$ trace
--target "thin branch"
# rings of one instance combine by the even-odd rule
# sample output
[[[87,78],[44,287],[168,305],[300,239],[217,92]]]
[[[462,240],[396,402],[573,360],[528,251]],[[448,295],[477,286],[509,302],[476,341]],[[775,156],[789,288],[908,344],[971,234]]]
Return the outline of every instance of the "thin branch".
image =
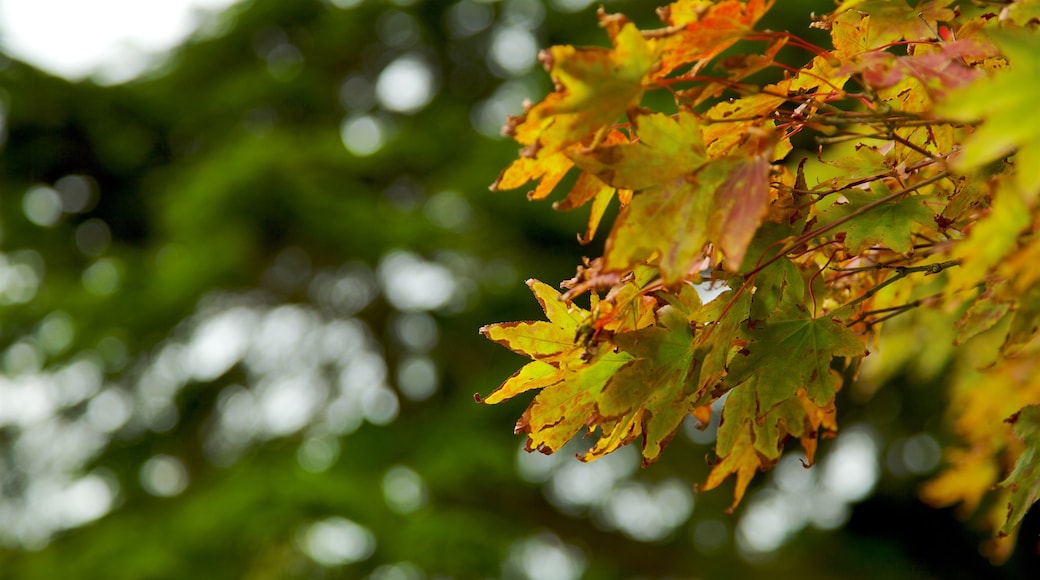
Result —
[[[841,226],[884,204],[894,201],[916,190],[947,178],[949,174],[944,171],[919,183],[909,186],[863,206],[836,220],[799,236],[779,252],[757,266],[745,275],[750,278],[762,270],[792,251],[816,237]]]
[[[926,276],[937,274],[948,268],[960,265],[958,259],[934,264],[911,267],[907,266],[892,266],[884,264],[879,264],[869,269],[894,269],[896,274],[870,289],[858,298],[844,305],[844,307],[852,307],[868,299],[885,287],[914,273],[924,272]]]

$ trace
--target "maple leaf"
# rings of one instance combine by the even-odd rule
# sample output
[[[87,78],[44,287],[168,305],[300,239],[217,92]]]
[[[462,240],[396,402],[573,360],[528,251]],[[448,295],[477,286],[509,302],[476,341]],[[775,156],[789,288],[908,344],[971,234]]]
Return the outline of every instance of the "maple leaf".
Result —
[[[960,241],[950,252],[950,257],[961,262],[961,267],[949,273],[947,277],[946,296],[952,298],[961,290],[974,287],[992,270],[1013,254],[1017,244],[1017,235],[1029,226],[1031,219],[1031,214],[1022,197],[1015,189],[1009,178],[1004,178],[991,185],[994,191],[992,205],[990,211],[971,225],[967,238]]]
[[[617,335],[613,342],[633,359],[610,379],[597,403],[599,415],[616,426],[609,430],[585,456],[590,459],[610,452],[638,435],[643,434],[642,452],[645,464],[652,463],[692,409],[697,390],[697,368],[690,324],[675,308],[665,307],[658,311],[659,324],[634,332]]]
[[[514,189],[522,186],[532,180],[538,180],[538,184],[535,189],[528,193],[528,199],[534,200],[546,198],[559,183],[566,174],[573,166],[573,162],[561,151],[538,158],[521,156],[510,164],[490,187],[491,191]]]
[[[613,123],[631,107],[638,104],[644,91],[643,81],[653,65],[651,49],[639,31],[632,23],[625,23],[611,38],[615,48],[556,46],[541,53],[540,57],[557,86],[557,90],[527,110],[522,117],[512,119],[506,132],[528,148],[523,155],[544,159],[592,136],[603,128]]]
[[[941,43],[937,50],[928,51],[931,47],[916,47],[910,56],[899,56],[883,51],[871,51],[860,55],[839,70],[843,73],[859,73],[860,77],[870,87],[876,89],[891,87],[909,76],[921,82],[933,96],[941,96],[950,91],[966,86],[983,75],[981,70],[967,66],[965,58],[982,58],[996,55],[993,46],[970,39]]]
[[[513,351],[535,359],[547,359],[565,357],[581,347],[576,340],[579,327],[588,318],[588,312],[559,300],[560,294],[548,285],[532,279],[527,282],[547,317],[549,321],[530,321],[489,324],[480,329],[481,334]]]
[[[499,323],[483,326],[480,331],[486,337],[534,360],[523,367],[488,396],[476,400],[486,404],[495,404],[530,390],[541,390],[517,423],[515,432],[529,434],[527,450],[555,451],[574,436],[596,412],[596,401],[601,390],[617,371],[631,360],[631,356],[603,349],[589,359],[586,354],[588,346],[582,343],[580,330],[590,316],[589,312],[562,301],[559,293],[549,286],[530,279],[528,283],[549,321]]]
[[[729,168],[728,175],[715,191],[715,214],[717,219],[711,229],[712,237],[726,259],[725,264],[730,271],[736,271],[740,266],[753,237],[768,212],[770,187],[769,183],[770,167],[769,159],[772,149],[767,139],[762,138],[755,154],[739,157]]]
[[[731,270],[738,268],[754,234],[767,213],[769,201],[768,164],[764,154],[752,157],[730,156],[706,162],[693,172],[676,176],[669,181],[638,193],[617,219],[605,247],[605,263],[608,270],[625,270],[656,256],[665,286],[673,286],[686,278],[692,269],[704,256],[704,247],[710,240],[718,243]]]
[[[975,511],[986,492],[992,488],[998,477],[999,470],[993,455],[980,446],[970,450],[955,448],[951,448],[946,451],[946,462],[951,466],[923,485],[920,492],[922,499],[933,506],[940,507],[960,503],[960,513],[965,517]]]
[[[714,3],[707,3],[700,0],[679,0],[657,11],[668,28],[661,31],[652,31],[648,33],[656,40],[654,52],[658,55],[658,63],[653,74],[654,79],[663,78],[678,68],[692,63],[694,72],[703,67],[706,63],[729,47],[753,29],[754,25],[772,5],[773,1],[751,0],[746,3],[730,0]]]
[[[664,283],[670,285],[680,283],[702,258],[704,246],[708,241],[709,220],[712,216],[712,192],[725,178],[725,173],[703,171],[689,176],[681,175],[664,184],[645,191],[633,197],[629,205],[622,209],[606,242],[604,253],[605,265],[608,270],[622,271],[644,262],[656,254]]]
[[[796,396],[800,388],[806,389],[808,398],[818,406],[825,406],[832,401],[841,377],[830,365],[834,357],[861,357],[866,351],[863,340],[840,321],[830,316],[815,318],[806,306],[801,303],[802,286],[799,274],[793,264],[787,262],[786,273],[782,271],[784,290],[771,292],[765,283],[755,295],[774,296],[781,292],[783,296],[775,310],[763,321],[756,321],[745,335],[751,342],[745,347],[747,354],[733,358],[725,384],[733,388],[755,377],[758,411],[763,413],[785,400]]]
[[[1006,421],[1013,425],[1015,434],[1025,443],[1025,449],[1016,461],[1012,473],[998,485],[1011,491],[1011,496],[1007,508],[1007,520],[999,532],[1003,535],[1007,535],[1017,528],[1023,517],[1040,496],[1040,405],[1031,405],[1024,408]]]
[[[954,157],[952,166],[957,172],[968,173],[992,161],[1016,153],[1016,185],[1031,207],[1040,193],[1040,173],[1034,169],[1040,166],[1040,116],[1036,112],[1035,96],[1040,90],[1040,60],[1036,56],[1040,51],[1040,35],[1020,30],[991,30],[989,35],[1009,61],[1008,68],[998,72],[985,82],[975,82],[966,87],[948,94],[946,99],[936,107],[935,113],[950,120],[968,123],[983,122]]]
[[[846,0],[835,10],[836,14],[851,10],[866,15],[867,42],[868,48],[877,48],[903,39],[910,40],[928,39],[933,37],[937,22],[953,20],[955,12],[947,7],[953,0],[934,0],[912,7],[902,0]]]
[[[638,191],[662,184],[694,170],[704,162],[706,153],[700,138],[700,128],[693,113],[682,111],[673,118],[660,113],[631,115],[631,123],[634,133],[639,137],[637,142],[600,146],[588,151],[574,151],[570,156],[573,161],[588,172],[594,174],[602,181],[615,187]]]
[[[553,204],[553,208],[559,211],[568,211],[582,206],[592,200],[589,217],[584,235],[579,235],[579,243],[586,244],[592,241],[600,222],[608,207],[618,190],[612,186],[603,182],[592,174],[587,172],[582,172],[572,188],[564,199]],[[620,194],[625,198],[623,204],[630,198],[631,192],[624,189]]]
[[[763,466],[753,443],[753,438],[750,427],[747,423],[741,423],[742,429],[738,429],[735,436],[726,445],[727,451],[724,455],[720,452],[721,461],[715,465],[709,474],[705,483],[700,489],[705,491],[714,489],[733,473],[737,476],[734,493],[734,500],[727,511],[731,513],[741,501],[752,478]],[[722,447],[722,443],[718,442],[717,449]]]
[[[908,196],[881,205],[862,214],[844,224],[837,231],[846,231],[845,244],[851,254],[857,254],[874,245],[880,245],[902,254],[908,254],[913,250],[911,233],[914,223],[926,225],[934,225],[934,213],[925,206],[921,197],[915,196]],[[842,204],[835,203],[819,213],[820,224],[824,225],[847,217],[865,206],[889,195],[890,191],[879,182],[875,182],[874,192],[870,193],[846,190],[843,195],[847,202]]]
[[[964,344],[973,337],[991,328],[1004,318],[1012,304],[1008,302],[993,298],[998,295],[999,290],[990,287],[975,300],[960,319],[955,323],[955,330],[954,345]]]

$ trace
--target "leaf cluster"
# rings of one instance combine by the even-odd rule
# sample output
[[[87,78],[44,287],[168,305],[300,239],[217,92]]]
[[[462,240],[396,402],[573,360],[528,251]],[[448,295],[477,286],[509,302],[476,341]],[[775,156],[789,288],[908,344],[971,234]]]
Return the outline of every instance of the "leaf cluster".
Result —
[[[867,356],[896,367],[888,348],[903,348],[921,311],[938,312],[952,341],[964,347],[949,350],[963,370],[949,413],[967,447],[949,451],[950,469],[924,488],[924,497],[937,504],[963,502],[971,512],[1004,472],[989,518],[1002,537],[992,547],[994,560],[1006,557],[1010,536],[1036,497],[1038,477],[1029,460],[1037,451],[1034,405],[1040,397],[1036,337],[1040,319],[1035,270],[1040,120],[1031,102],[1040,87],[1040,46],[1036,2],[1010,2],[997,12],[952,7],[949,0],[918,3],[850,0],[810,24],[830,32],[832,47],[816,46],[789,33],[757,31],[754,26],[773,3],[763,0],[679,0],[659,10],[662,27],[641,31],[622,14],[598,13],[611,47],[556,46],[541,55],[556,90],[508,121],[506,132],[524,148],[491,189],[532,187],[531,199],[549,197],[571,172],[578,176],[555,208],[569,210],[592,202],[588,229],[579,239],[590,241],[615,196],[622,207],[605,238],[603,255],[583,263],[563,294],[540,282],[529,281],[548,321],[488,324],[481,333],[532,360],[482,401],[494,404],[529,390],[539,391],[515,428],[528,437],[528,449],[551,453],[580,432],[600,435],[582,460],[591,460],[640,439],[644,464],[652,463],[689,414],[706,425],[714,407],[722,406],[715,464],[702,488],[710,489],[735,474],[735,507],[755,473],[775,465],[787,440],[798,439],[811,465],[819,440],[837,433],[835,393],[855,379]],[[775,60],[783,46],[803,51],[807,64],[795,69]],[[643,100],[654,91],[671,96],[674,112],[649,110]],[[700,297],[707,284],[727,289],[711,302]],[[981,344],[988,357],[958,355]],[[587,310],[573,301],[588,292]],[[800,150],[809,137],[819,148]],[[719,58],[734,44],[741,52]]]

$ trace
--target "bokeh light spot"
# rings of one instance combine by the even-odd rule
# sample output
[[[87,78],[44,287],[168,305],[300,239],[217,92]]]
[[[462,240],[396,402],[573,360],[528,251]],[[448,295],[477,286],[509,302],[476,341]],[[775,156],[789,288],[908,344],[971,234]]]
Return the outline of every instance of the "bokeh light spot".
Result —
[[[404,113],[414,113],[426,106],[434,96],[436,80],[432,68],[425,59],[416,54],[409,54],[400,57],[389,64],[380,74],[376,83],[376,96],[381,105],[388,110]]]
[[[436,392],[438,384],[438,374],[436,364],[431,358],[424,356],[412,356],[401,361],[398,366],[397,375],[398,388],[405,397],[412,401],[422,401],[427,399]]]
[[[84,175],[72,174],[60,178],[55,184],[55,188],[61,199],[62,210],[67,213],[80,213],[88,211],[93,208],[97,201],[97,186],[93,179]]]
[[[518,75],[529,71],[537,61],[538,46],[537,41],[528,29],[517,27],[505,27],[496,31],[493,38],[489,54],[492,63],[510,75]]]
[[[579,548],[561,542],[554,534],[543,534],[519,541],[510,548],[510,554],[506,563],[507,577],[514,577],[532,580],[576,580],[581,577],[588,564],[585,556]]]
[[[353,154],[359,157],[367,157],[379,151],[384,145],[386,138],[386,129],[382,121],[373,116],[367,115],[359,117],[346,118],[341,126],[341,139],[346,148]]]
[[[413,512],[420,508],[426,503],[427,495],[426,487],[421,478],[414,470],[404,466],[394,466],[389,469],[382,480],[382,489],[387,506],[394,511],[401,514],[405,514]]]
[[[321,473],[327,471],[339,457],[340,447],[338,440],[334,437],[326,436],[324,437],[308,437],[301,445],[297,454],[297,460],[303,470],[312,473]]]
[[[120,270],[115,260],[108,258],[98,260],[85,269],[82,276],[82,282],[84,287],[91,293],[101,296],[105,296],[113,294],[118,288],[120,284]]]
[[[76,230],[75,237],[76,247],[84,254],[91,257],[97,257],[104,253],[108,248],[111,242],[111,232],[108,226],[103,220],[96,218],[90,218],[79,225]]]
[[[342,517],[332,517],[312,524],[303,530],[298,537],[298,544],[303,551],[316,562],[325,566],[338,566],[367,559],[374,552],[376,545],[376,538],[368,529]]]
[[[143,487],[150,494],[161,497],[170,497],[178,495],[185,490],[188,484],[188,475],[184,464],[177,458],[167,455],[160,454],[152,457],[143,464],[140,471],[140,480]]]
[[[447,12],[448,27],[452,35],[458,38],[465,38],[476,34],[486,29],[492,22],[494,15],[494,10],[488,3],[462,0],[452,6]]]
[[[62,205],[60,196],[54,189],[44,186],[36,186],[28,190],[22,199],[22,209],[27,219],[38,226],[49,227],[56,224],[62,213]]]

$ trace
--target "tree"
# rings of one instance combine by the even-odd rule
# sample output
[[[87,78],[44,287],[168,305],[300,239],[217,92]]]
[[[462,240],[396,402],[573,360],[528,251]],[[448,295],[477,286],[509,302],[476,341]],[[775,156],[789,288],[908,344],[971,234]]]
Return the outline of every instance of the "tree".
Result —
[[[0,578],[366,577],[543,578],[545,570],[583,577],[830,578],[1033,578],[1009,565],[995,569],[975,553],[976,531],[956,524],[951,510],[926,510],[911,492],[931,471],[929,460],[891,469],[891,455],[932,457],[943,395],[932,375],[944,351],[937,348],[882,376],[868,366],[836,395],[841,434],[819,448],[817,467],[806,471],[792,452],[750,483],[740,508],[728,517],[729,494],[691,492],[711,471],[702,458],[715,431],[683,427],[651,469],[640,470],[637,444],[588,464],[571,459],[591,441],[578,439],[554,456],[524,453],[506,425],[525,408],[522,397],[489,408],[473,404],[471,395],[515,371],[517,357],[473,332],[487,320],[520,320],[541,316],[516,273],[552,281],[574,272],[574,232],[588,229],[583,212],[551,212],[518,196],[485,191],[517,150],[510,140],[493,138],[508,111],[553,89],[534,57],[536,45],[601,42],[593,5],[580,0],[394,0],[255,0],[239,4],[171,54],[163,68],[122,85],[60,80],[11,59],[0,62],[0,226]],[[827,512],[823,484],[866,450],[877,479]],[[427,102],[378,99],[380,78],[417,66],[431,74]],[[765,12],[758,28],[793,31],[834,2],[821,0]],[[613,0],[608,6],[646,24],[657,20],[646,2]],[[747,543],[776,512],[787,525],[767,548]],[[800,68],[806,53],[788,46],[777,51],[776,61]],[[811,506],[778,494],[814,481]],[[663,109],[671,94],[651,90],[642,104]],[[803,36],[821,46],[830,32],[813,28]],[[800,149],[815,148],[806,130],[791,141]],[[805,173],[821,171],[809,151]],[[787,512],[761,511],[782,500]]]
[[[663,26],[643,31],[622,14],[598,13],[611,48],[556,46],[540,54],[555,90],[508,122],[505,132],[524,148],[491,189],[531,188],[530,199],[544,199],[566,182],[557,210],[592,205],[583,241],[590,241],[615,196],[621,205],[598,258],[586,259],[559,292],[535,279],[527,282],[548,320],[490,324],[480,330],[486,337],[532,360],[481,401],[492,405],[531,390],[539,391],[516,425],[531,451],[554,453],[581,431],[599,436],[581,459],[595,460],[639,439],[644,466],[653,463],[690,414],[707,427],[713,406],[723,401],[713,468],[701,487],[710,490],[735,475],[734,508],[755,474],[776,465],[788,440],[798,439],[811,466],[819,441],[837,433],[836,393],[864,375],[875,384],[924,357],[949,372],[948,420],[960,440],[945,451],[946,469],[921,489],[922,498],[937,507],[959,503],[965,516],[977,512],[995,534],[985,549],[995,563],[1008,558],[1019,525],[1040,491],[1035,455],[1040,449],[1040,369],[1036,368],[1040,311],[1036,267],[1040,150],[1040,119],[1031,104],[1040,74],[1040,22],[1035,1],[953,6],[949,0],[917,3],[847,1],[810,24],[831,34],[828,49],[789,33],[756,30],[755,25],[773,4],[764,0],[678,1],[658,10]],[[808,63],[794,68],[777,59],[782,48],[798,50]],[[705,287],[722,288],[718,297],[705,297]],[[588,293],[586,308],[575,301]]]

